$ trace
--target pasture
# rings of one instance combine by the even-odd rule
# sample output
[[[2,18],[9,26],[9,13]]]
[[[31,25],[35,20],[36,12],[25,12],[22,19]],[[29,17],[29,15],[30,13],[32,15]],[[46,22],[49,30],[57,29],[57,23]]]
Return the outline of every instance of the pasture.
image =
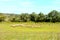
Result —
[[[27,22],[12,22],[14,23],[8,22],[1,22],[0,25],[0,40],[60,40],[60,23],[47,23],[43,22],[41,23]],[[22,24],[22,26],[18,25],[20,26],[13,26],[11,25],[16,25],[17,24]],[[27,25],[28,25],[28,26],[27,27]]]

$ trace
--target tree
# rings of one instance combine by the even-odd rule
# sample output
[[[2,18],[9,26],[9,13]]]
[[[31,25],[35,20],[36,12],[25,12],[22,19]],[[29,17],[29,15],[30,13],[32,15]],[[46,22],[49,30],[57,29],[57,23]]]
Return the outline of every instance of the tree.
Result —
[[[59,14],[59,12],[55,10],[51,11],[48,15],[48,19],[49,18],[51,22],[57,22],[58,20],[59,17],[60,19]]]
[[[15,22],[15,14],[10,14],[9,17],[9,21],[14,22]]]
[[[21,21],[25,22],[30,21],[30,17],[28,13],[24,13],[20,14],[20,21]]]
[[[0,13],[0,22],[5,21],[5,15],[2,13]]]
[[[60,22],[60,12],[59,12],[56,18],[57,21],[55,22]]]
[[[34,12],[33,11],[31,15],[30,13],[30,19],[31,21],[35,21],[36,23],[38,15]]]
[[[51,22],[52,18],[47,15],[45,15],[45,22]]]
[[[37,21],[40,22],[44,22],[45,20],[44,21],[45,17],[45,16],[41,11],[38,15]]]

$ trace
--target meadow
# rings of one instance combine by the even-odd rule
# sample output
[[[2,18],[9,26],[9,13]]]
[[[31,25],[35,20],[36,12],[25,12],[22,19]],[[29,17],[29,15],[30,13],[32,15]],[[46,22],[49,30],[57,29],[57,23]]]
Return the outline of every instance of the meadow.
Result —
[[[46,22],[47,23],[43,22],[40,23],[39,21],[38,23],[32,22],[1,22],[0,25],[0,40],[60,40],[60,23],[56,22],[58,23],[52,23]],[[11,26],[16,24],[20,24],[27,25],[31,25],[29,27],[27,26],[18,26],[12,27],[14,26]],[[32,26],[32,27],[31,28],[31,26]]]

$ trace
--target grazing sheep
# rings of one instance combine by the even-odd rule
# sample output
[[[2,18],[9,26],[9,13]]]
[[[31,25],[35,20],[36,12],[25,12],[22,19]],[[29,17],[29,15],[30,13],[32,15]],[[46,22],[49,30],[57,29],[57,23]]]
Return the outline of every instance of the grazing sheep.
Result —
[[[22,24],[15,24],[10,27],[23,27],[34,28],[41,27],[39,25],[35,25],[34,23],[34,25]]]
[[[17,25],[12,25],[12,27],[15,27]]]
[[[22,24],[16,24],[12,25],[12,27],[23,26],[25,25]]]

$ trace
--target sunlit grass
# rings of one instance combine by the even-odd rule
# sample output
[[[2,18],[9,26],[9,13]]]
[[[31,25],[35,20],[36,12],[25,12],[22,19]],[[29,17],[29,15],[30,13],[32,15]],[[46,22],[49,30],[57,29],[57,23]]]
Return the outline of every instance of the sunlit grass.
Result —
[[[14,22],[13,23],[11,22],[4,22],[0,23],[0,40],[60,40],[59,36],[60,38],[59,34],[60,36],[60,23],[47,23],[43,22],[41,23],[27,22],[16,22],[18,23]],[[17,28],[17,26],[15,27],[10,26],[15,24],[24,24],[36,26],[35,25],[38,27],[25,27],[18,26]],[[37,26],[41,26],[39,27]]]
[[[52,31],[56,32],[60,32],[59,29],[60,31],[60,25],[59,27],[60,23],[36,23],[32,22],[31,24],[31,22],[27,23],[21,23],[23,22],[19,23],[7,23],[3,22],[5,23],[0,23],[0,28],[1,30],[0,31],[18,31],[16,32],[24,31],[28,31],[26,32],[33,31],[44,31],[48,32]],[[13,27],[10,25],[14,25],[15,24],[25,24],[35,26],[35,25],[32,24],[36,24],[38,26],[36,28],[34,27],[33,28],[29,27],[30,28],[26,27],[19,27],[21,26],[17,27]],[[38,27],[39,26],[41,27]]]

